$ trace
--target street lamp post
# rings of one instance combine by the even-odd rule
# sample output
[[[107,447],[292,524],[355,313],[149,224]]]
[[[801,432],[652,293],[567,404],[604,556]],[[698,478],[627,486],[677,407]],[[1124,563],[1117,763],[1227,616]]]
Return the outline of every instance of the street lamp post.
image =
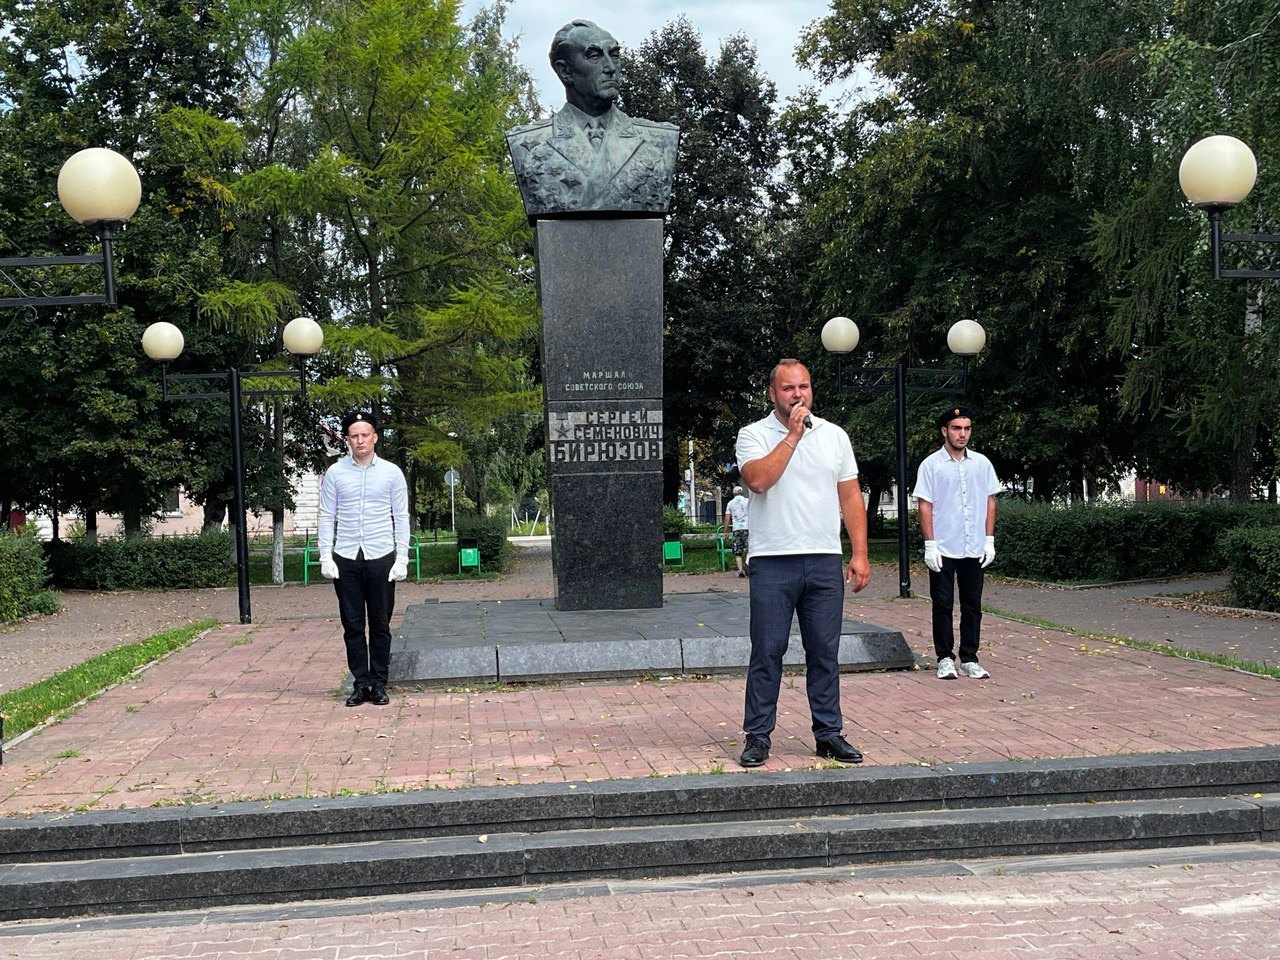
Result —
[[[141,182],[134,167],[124,156],[104,148],[91,148],[77,152],[65,162],[58,176],[58,198],[68,214],[91,231],[101,242],[101,254],[95,255],[21,257],[0,258],[0,278],[16,290],[36,289],[40,293],[0,298],[0,308],[23,308],[31,310],[42,307],[116,303],[113,243],[123,225],[136,211],[141,199]],[[103,293],[62,296],[44,294],[44,279],[22,280],[9,275],[8,270],[47,270],[55,266],[96,266],[103,271]]]
[[[908,393],[963,395],[966,388],[969,361],[984,349],[986,332],[975,320],[961,320],[952,325],[947,336],[948,349],[962,359],[962,369],[908,367],[905,358],[889,366],[867,366],[845,370],[842,358],[857,347],[860,337],[856,323],[847,317],[834,317],[824,325],[821,336],[824,348],[837,356],[837,388],[844,391],[893,392],[895,397],[896,443],[896,475],[899,553],[899,596],[909,597],[911,588],[907,521],[908,511],[907,479],[908,465],[906,437],[906,399]]]
[[[1191,204],[1207,213],[1210,226],[1210,253],[1213,278],[1280,279],[1280,269],[1223,269],[1221,265],[1222,248],[1227,245],[1257,249],[1280,244],[1280,234],[1222,234],[1221,225],[1225,212],[1242,202],[1252,190],[1257,178],[1257,162],[1250,148],[1236,137],[1216,134],[1196,142],[1184,153],[1179,170],[1179,179],[1182,190]]]
[[[317,354],[323,342],[323,331],[313,319],[299,316],[288,323],[284,331],[285,348],[300,360],[296,370],[241,371],[235,368],[226,371],[197,374],[170,374],[167,364],[179,356],[184,346],[183,336],[179,328],[167,322],[152,323],[143,334],[142,345],[148,357],[161,363],[163,396],[166,401],[185,399],[229,399],[234,487],[234,518],[240,623],[251,623],[248,545],[244,485],[241,404],[243,397],[290,396],[305,397],[306,379],[305,359]],[[226,390],[189,390],[180,385],[187,383],[226,383]],[[265,380],[269,384],[259,389],[244,389],[243,382],[247,380]],[[282,379],[297,380],[297,385],[283,388],[276,386]]]

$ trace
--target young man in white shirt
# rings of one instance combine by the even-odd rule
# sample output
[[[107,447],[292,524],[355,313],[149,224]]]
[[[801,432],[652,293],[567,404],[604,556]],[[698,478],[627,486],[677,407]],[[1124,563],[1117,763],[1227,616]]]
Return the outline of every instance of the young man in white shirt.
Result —
[[[725,508],[723,535],[728,538],[732,529],[732,550],[740,579],[745,577],[744,562],[748,548],[749,503],[741,486],[734,486],[733,491],[734,495]]]
[[[395,583],[407,577],[409,534],[408,496],[405,476],[396,464],[376,456],[377,422],[371,413],[357,412],[344,417],[341,428],[351,453],[331,466],[324,475],[320,489],[318,547],[322,574],[334,581],[344,633],[348,665],[353,677],[353,691],[345,703],[352,708],[366,701],[385,706],[390,700],[385,688],[388,681],[391,638],[389,622],[394,611]]]
[[[851,582],[856,593],[870,580],[865,507],[857,477],[857,466],[847,433],[835,424],[810,415],[813,393],[808,370],[796,359],[783,359],[772,371],[768,393],[774,408],[768,416],[739,430],[735,455],[745,484],[752,491],[749,547],[751,649],[744,708],[745,744],[739,762],[744,767],[760,766],[769,758],[784,658],[793,616],[797,616],[806,657],[806,683],[817,755],[843,763],[860,763],[864,756],[842,736],[838,659],[845,587]],[[842,517],[853,549],[849,565],[843,565],[840,531]]]
[[[986,457],[969,448],[972,431],[972,412],[965,406],[947,408],[936,420],[944,442],[943,447],[920,463],[915,488],[924,543],[924,559],[929,571],[933,635],[939,680],[955,680],[959,674],[976,679],[987,679],[990,673],[978,663],[984,570],[995,558],[996,493],[1001,489],[993,467]],[[953,614],[957,584],[960,604],[960,664],[955,663]]]

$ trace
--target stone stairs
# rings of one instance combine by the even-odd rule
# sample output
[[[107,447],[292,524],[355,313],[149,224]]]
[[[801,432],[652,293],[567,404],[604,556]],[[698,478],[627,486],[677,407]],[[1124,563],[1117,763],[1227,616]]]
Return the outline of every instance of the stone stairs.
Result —
[[[592,880],[818,868],[940,859],[1031,856],[1108,850],[1268,842],[1280,840],[1280,747],[1243,750],[899,768],[878,767],[675,777],[238,803],[156,809],[43,815],[0,820],[0,920],[200,909],[218,905],[289,902],[422,891],[581,883]]]

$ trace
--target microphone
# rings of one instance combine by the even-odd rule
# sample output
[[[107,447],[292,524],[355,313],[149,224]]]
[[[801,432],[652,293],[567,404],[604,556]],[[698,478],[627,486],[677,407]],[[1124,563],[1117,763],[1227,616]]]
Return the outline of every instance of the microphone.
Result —
[[[813,424],[811,416],[807,415],[803,419],[803,424],[806,429],[813,429]]]

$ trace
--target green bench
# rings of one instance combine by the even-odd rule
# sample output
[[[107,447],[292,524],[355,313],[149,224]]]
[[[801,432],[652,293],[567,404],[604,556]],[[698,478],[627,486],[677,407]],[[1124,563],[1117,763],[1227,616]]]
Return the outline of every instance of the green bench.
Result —
[[[480,553],[475,539],[461,538],[458,541],[458,552],[457,556],[458,570],[460,574],[470,569],[479,574],[482,570]]]
[[[682,568],[684,564],[683,548],[682,543],[679,539],[664,541],[663,548],[663,564],[664,568],[669,564],[674,564]]]
[[[310,571],[313,567],[319,570],[320,565],[317,538],[313,536],[308,536],[303,551],[303,583],[306,587],[313,576]],[[415,582],[421,582],[421,540],[419,534],[411,534],[408,550],[408,561],[414,572]]]

